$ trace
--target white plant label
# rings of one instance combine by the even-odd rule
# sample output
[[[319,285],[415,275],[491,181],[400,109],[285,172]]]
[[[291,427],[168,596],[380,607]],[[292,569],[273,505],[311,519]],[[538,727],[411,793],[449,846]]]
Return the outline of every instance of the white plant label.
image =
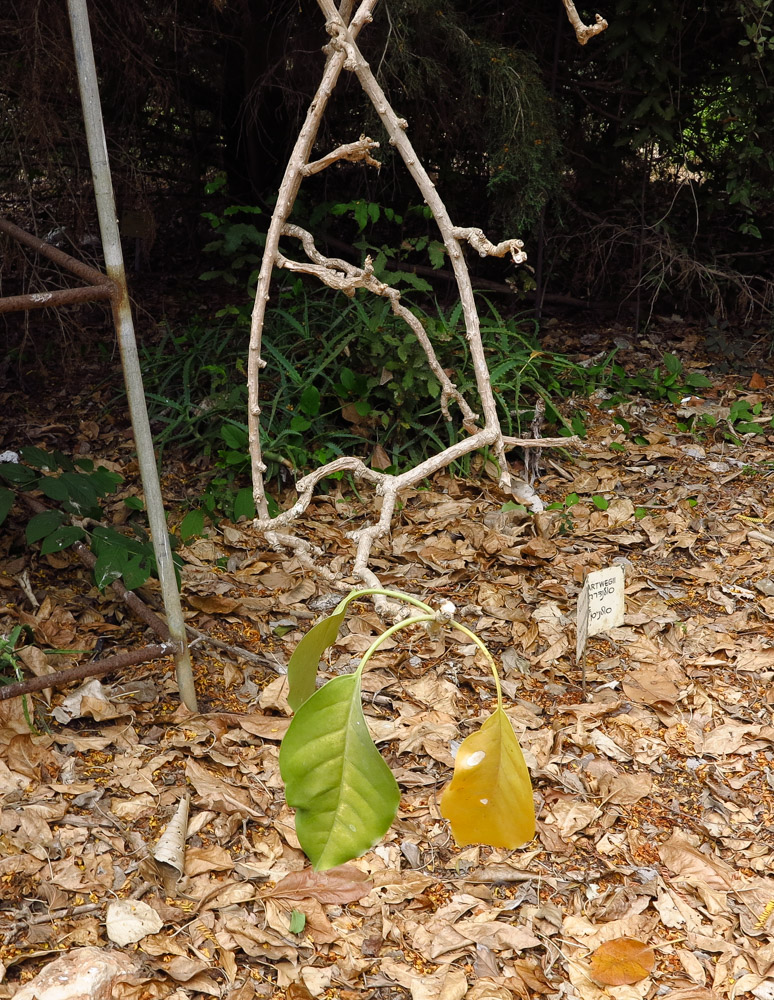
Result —
[[[615,566],[588,573],[578,599],[577,612],[576,660],[578,662],[585,649],[587,638],[598,633],[608,631],[623,624],[625,603],[624,594],[624,572],[622,567]]]

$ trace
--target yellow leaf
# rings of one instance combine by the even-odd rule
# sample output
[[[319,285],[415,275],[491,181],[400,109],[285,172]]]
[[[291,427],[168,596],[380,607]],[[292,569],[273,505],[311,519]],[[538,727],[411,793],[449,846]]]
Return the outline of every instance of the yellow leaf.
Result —
[[[453,835],[458,846],[476,843],[509,849],[519,848],[534,837],[535,821],[531,782],[523,756],[509,719],[499,707],[486,721],[479,731],[468,736],[460,746],[456,757],[453,779],[443,794],[440,805],[441,814],[450,821]]]
[[[606,942],[599,946],[591,956],[591,975],[600,984],[612,986],[631,985],[647,977],[653,968],[655,961],[654,952],[645,943],[633,938],[617,938]]]

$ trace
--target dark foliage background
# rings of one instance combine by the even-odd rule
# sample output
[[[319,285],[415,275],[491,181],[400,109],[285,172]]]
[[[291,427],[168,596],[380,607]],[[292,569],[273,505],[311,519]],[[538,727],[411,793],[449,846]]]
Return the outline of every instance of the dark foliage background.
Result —
[[[495,238],[519,234],[526,242],[533,270],[518,278],[530,302],[547,292],[630,309],[641,324],[655,308],[689,309],[708,315],[764,315],[770,310],[774,208],[774,13],[768,0],[608,0],[601,10],[611,27],[585,47],[578,46],[559,0],[544,4],[507,0],[381,0],[375,21],[361,36],[362,47],[431,170],[455,220],[481,226]],[[90,14],[120,215],[145,221],[137,265],[197,272],[207,180],[222,170],[228,176],[227,200],[270,207],[290,148],[323,65],[324,24],[314,0],[190,0],[186,4],[129,0],[120,4],[91,4]],[[95,230],[89,174],[65,5],[59,0],[6,0],[0,11],[0,212],[43,237],[54,232],[88,255]],[[309,215],[320,202],[347,203],[358,198],[404,211],[417,198],[409,179],[384,142],[380,173],[345,165],[305,183],[300,211]],[[379,139],[381,128],[353,79],[345,79],[336,94],[317,144],[320,152],[365,132]],[[39,276],[15,247],[3,245],[2,294],[30,289]],[[508,265],[489,263],[489,277],[502,281]],[[345,228],[338,236],[351,243],[358,234]],[[595,10],[580,4],[581,15],[591,22]],[[379,221],[369,238],[380,243]]]

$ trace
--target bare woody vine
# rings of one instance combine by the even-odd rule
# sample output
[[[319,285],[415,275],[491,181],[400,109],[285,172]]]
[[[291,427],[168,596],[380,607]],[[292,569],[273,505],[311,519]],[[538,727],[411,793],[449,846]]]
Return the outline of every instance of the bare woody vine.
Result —
[[[571,443],[571,438],[513,438],[502,434],[481,336],[479,319],[463,250],[466,243],[481,256],[510,257],[516,266],[527,260],[521,239],[512,238],[493,244],[480,229],[456,226],[408,137],[408,123],[396,114],[357,45],[358,34],[371,20],[377,0],[362,0],[353,16],[354,0],[318,0],[330,39],[324,50],[327,57],[323,74],[287,164],[268,231],[253,309],[248,358],[248,427],[253,491],[257,514],[255,525],[273,547],[293,550],[301,562],[339,588],[342,584],[334,573],[318,562],[322,552],[292,532],[291,524],[307,509],[317,484],[326,477],[343,471],[371,484],[382,501],[377,520],[349,534],[356,546],[353,575],[368,587],[379,587],[379,580],[367,564],[375,541],[388,533],[397,498],[401,492],[476,450],[490,449],[499,469],[499,483],[504,491],[519,491],[508,470],[505,451],[515,446],[532,447]],[[261,355],[263,326],[274,267],[316,276],[325,284],[352,297],[360,287],[389,300],[394,313],[408,324],[424,351],[428,365],[440,384],[442,415],[451,421],[450,405],[458,406],[467,436],[398,476],[371,469],[358,457],[340,457],[296,481],[297,501],[274,518],[269,518],[260,437],[260,374],[266,363]],[[368,256],[361,267],[320,253],[310,232],[287,222],[303,179],[345,159],[378,169],[380,165],[373,154],[380,144],[363,135],[314,161],[309,161],[324,111],[343,69],[354,73],[372,103],[393,145],[400,155],[434,217],[455,274],[475,376],[479,413],[465,398],[441,366],[421,322],[401,303],[399,292],[376,278]],[[584,26],[571,0],[562,1],[581,45],[608,26],[598,14],[594,26]],[[289,259],[280,250],[281,237],[297,239],[307,259],[303,262]]]

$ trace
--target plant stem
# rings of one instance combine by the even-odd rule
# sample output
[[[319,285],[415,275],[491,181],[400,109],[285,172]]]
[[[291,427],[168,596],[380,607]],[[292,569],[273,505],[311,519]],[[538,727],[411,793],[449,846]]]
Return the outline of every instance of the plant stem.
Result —
[[[348,603],[353,600],[372,595],[378,595],[403,601],[418,608],[427,614],[435,615],[433,609],[428,605],[410,595],[401,592],[397,592],[378,587],[366,588],[351,592],[346,599]]]
[[[499,676],[495,662],[491,654],[486,646],[480,638],[472,631],[454,620],[451,620],[448,624],[467,635],[479,647],[486,657],[492,671],[495,683],[498,707],[501,711],[503,708],[503,702],[502,691]]]
[[[430,621],[435,621],[436,617],[434,613],[433,614],[417,616],[403,620],[391,626],[374,641],[363,656],[355,672],[358,676],[362,675],[363,670],[368,661],[373,655],[384,640],[404,628]],[[406,595],[394,595],[402,598]]]

